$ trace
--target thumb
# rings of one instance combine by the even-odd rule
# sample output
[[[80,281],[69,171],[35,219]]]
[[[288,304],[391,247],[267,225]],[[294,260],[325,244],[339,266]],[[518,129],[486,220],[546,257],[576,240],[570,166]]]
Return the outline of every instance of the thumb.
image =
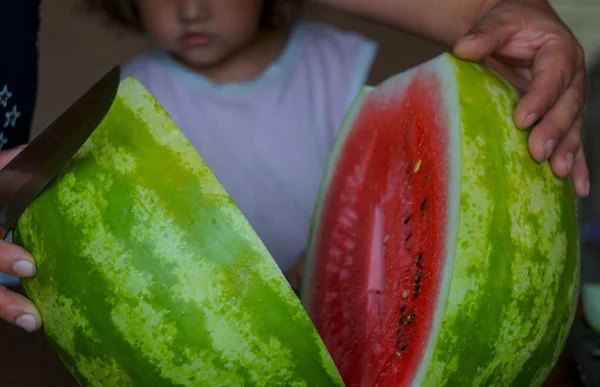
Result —
[[[512,29],[503,26],[496,22],[489,22],[485,20],[476,25],[462,38],[454,44],[453,51],[456,56],[463,59],[471,61],[480,61],[498,52],[509,40],[513,34]]]
[[[8,164],[25,146],[25,145],[12,149],[3,151],[0,151],[0,168],[2,168]]]

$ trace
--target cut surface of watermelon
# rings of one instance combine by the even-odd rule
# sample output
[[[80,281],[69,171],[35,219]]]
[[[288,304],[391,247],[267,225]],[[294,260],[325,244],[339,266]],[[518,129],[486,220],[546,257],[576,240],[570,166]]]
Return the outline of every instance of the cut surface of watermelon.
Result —
[[[575,203],[569,182],[553,175],[548,165],[533,162],[527,148],[527,133],[515,129],[511,114],[519,95],[488,68],[445,54],[361,92],[338,135],[317,204],[305,271],[302,300],[348,386],[471,385],[540,385],[556,360],[573,317],[578,284],[578,251]]]

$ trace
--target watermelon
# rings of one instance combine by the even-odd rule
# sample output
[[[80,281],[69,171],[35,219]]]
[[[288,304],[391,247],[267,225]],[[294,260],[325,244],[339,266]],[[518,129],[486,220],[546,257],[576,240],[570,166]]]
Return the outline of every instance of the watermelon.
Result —
[[[24,289],[41,313],[45,333],[67,367],[81,384],[87,386],[340,386],[342,382],[334,363],[300,301],[254,231],[198,153],[149,92],[133,77],[122,79],[115,101],[106,117],[82,148],[23,214],[15,231],[15,242],[30,251],[36,259],[38,268],[35,278],[23,280]]]
[[[446,53],[394,76],[375,87],[365,87],[357,98],[338,135],[325,173],[314,216],[301,294],[303,304],[333,358],[346,386],[541,386],[559,357],[575,314],[579,285],[579,252],[576,201],[570,181],[556,177],[547,162],[535,163],[528,150],[528,132],[516,129],[512,116],[520,95],[496,73],[478,63],[466,62]]]

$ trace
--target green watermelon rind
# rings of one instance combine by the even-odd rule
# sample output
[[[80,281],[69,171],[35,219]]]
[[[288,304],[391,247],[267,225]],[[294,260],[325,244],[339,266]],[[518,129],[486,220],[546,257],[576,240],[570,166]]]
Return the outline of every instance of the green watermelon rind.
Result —
[[[579,245],[576,201],[570,180],[555,177],[548,162],[538,163],[532,160],[528,146],[529,131],[518,130],[514,122],[513,113],[520,96],[516,89],[489,68],[446,54],[456,75],[462,118],[462,134],[461,209],[459,238],[450,296],[442,327],[424,385],[458,384],[489,385],[541,385],[558,360],[574,317],[579,288]],[[480,289],[477,297],[470,289]],[[467,261],[458,257],[471,257]]]

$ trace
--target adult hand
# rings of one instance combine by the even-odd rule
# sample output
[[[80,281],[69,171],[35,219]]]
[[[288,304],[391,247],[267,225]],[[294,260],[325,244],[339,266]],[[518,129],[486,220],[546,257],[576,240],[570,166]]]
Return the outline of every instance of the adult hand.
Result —
[[[30,332],[39,329],[41,324],[41,318],[39,313],[32,302],[22,295],[0,286],[0,319],[5,320]],[[0,239],[0,272],[19,277],[30,277],[35,275],[35,265],[34,260],[30,253],[19,246],[10,243]],[[4,167],[22,148],[6,151],[0,152],[0,168]]]
[[[459,57],[469,60],[482,60],[488,66],[496,70],[524,94],[514,113],[515,124],[521,128],[533,127],[529,140],[530,153],[538,161],[549,160],[552,169],[557,176],[566,177],[570,175],[577,195],[586,197],[589,193],[589,174],[582,143],[583,111],[586,90],[585,77],[585,63],[583,49],[571,32],[560,19],[546,0],[499,0],[486,9],[468,32],[454,47],[454,53]]]

